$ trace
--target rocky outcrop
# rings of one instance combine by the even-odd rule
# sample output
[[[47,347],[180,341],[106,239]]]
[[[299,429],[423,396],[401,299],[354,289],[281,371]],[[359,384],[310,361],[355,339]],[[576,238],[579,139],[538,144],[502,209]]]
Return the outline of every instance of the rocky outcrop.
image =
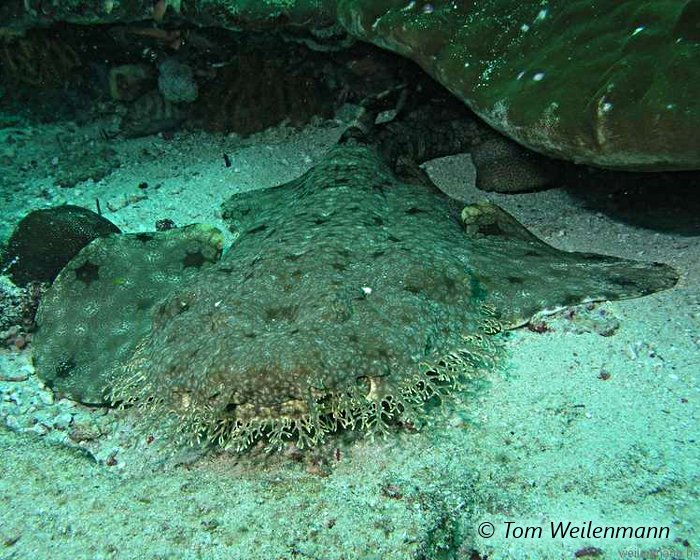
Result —
[[[546,155],[605,168],[628,170],[679,170],[700,168],[700,95],[700,41],[696,23],[699,9],[697,0],[674,2],[658,0],[551,0],[546,3],[516,0],[434,3],[411,0],[209,0],[159,0],[155,3],[65,0],[48,3],[42,0],[8,1],[0,13],[0,21],[9,22],[0,32],[1,37],[25,28],[54,22],[103,23],[153,19],[239,29],[260,29],[276,27],[303,27],[320,36],[338,24],[354,37],[410,57],[496,129],[525,146]]]

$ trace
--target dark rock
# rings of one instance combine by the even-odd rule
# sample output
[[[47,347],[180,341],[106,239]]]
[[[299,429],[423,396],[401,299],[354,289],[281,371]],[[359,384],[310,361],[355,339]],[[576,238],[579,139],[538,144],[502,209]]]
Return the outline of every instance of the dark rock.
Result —
[[[20,221],[9,240],[3,256],[3,260],[13,281],[18,285],[23,286],[31,282],[53,281],[63,267],[84,247],[94,239],[113,233],[120,233],[119,228],[105,218],[87,209],[72,204],[58,207],[33,211]]]

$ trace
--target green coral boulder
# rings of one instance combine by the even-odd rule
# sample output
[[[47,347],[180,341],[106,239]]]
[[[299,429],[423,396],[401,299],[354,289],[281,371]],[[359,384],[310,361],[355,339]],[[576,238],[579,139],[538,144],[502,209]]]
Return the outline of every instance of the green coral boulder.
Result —
[[[697,24],[700,11],[698,0],[683,1],[597,0],[479,0],[468,2],[432,2],[396,0],[339,0],[339,17],[344,26],[355,36],[413,59],[492,126],[523,145],[550,156],[607,168],[630,170],[674,170],[700,168],[700,42]]]

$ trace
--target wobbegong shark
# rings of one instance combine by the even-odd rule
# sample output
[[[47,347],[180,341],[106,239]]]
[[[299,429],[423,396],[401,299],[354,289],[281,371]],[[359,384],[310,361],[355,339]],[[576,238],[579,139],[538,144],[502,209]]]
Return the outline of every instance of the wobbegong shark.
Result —
[[[223,447],[241,450],[262,439],[273,449],[289,442],[313,447],[341,428],[380,434],[396,423],[419,421],[428,401],[446,399],[474,378],[496,367],[501,357],[499,332],[526,324],[534,315],[582,303],[640,297],[673,287],[679,277],[670,266],[586,253],[560,251],[540,240],[499,207],[486,202],[462,207],[445,195],[421,172],[398,174],[372,145],[350,140],[336,146],[303,176],[277,187],[233,195],[223,206],[223,216],[237,237],[220,259],[222,238],[217,228],[200,225],[160,233],[116,234],[92,241],[64,268],[42,303],[37,316],[35,359],[38,374],[59,393],[87,403],[144,403],[152,409],[176,416],[181,430],[195,439],[203,437]]]

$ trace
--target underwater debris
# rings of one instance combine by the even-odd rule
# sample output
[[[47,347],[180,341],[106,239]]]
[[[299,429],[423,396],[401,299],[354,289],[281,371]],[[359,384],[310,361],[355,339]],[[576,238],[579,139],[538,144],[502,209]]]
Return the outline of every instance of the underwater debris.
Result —
[[[108,133],[104,132],[102,136],[103,141],[96,146],[92,145],[80,148],[68,153],[63,153],[57,160],[57,164],[53,170],[53,181],[62,188],[71,188],[82,182],[90,180],[97,182],[114,171],[121,163],[115,150],[106,145],[110,138]]]
[[[155,226],[156,231],[165,231],[173,229],[177,227],[175,223],[172,219],[168,218],[164,218],[156,221]]]

